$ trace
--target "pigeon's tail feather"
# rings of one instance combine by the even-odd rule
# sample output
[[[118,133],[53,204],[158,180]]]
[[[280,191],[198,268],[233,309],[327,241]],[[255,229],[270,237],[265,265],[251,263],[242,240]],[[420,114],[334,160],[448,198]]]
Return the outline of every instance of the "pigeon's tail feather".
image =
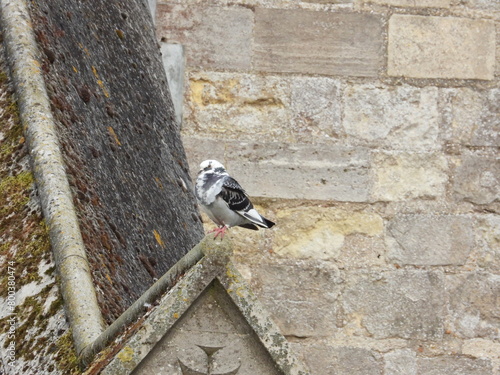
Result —
[[[264,222],[267,226],[267,228],[270,228],[275,225],[275,223],[263,217],[262,218]]]
[[[250,221],[251,221],[251,223],[263,228],[269,228],[276,224],[265,218],[259,214],[256,210],[253,208],[246,212],[237,212],[241,215]]]
[[[250,223],[245,223],[247,224],[242,224],[238,225],[244,228],[254,230],[258,230],[258,226]]]

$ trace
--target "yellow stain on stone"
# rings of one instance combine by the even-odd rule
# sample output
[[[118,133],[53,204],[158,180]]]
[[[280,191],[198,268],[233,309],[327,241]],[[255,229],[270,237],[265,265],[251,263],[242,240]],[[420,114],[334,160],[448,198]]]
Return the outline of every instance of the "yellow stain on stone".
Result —
[[[277,221],[279,225],[279,229],[275,231],[275,236],[273,240],[273,248],[276,253],[297,258],[334,259],[339,256],[342,247],[346,236],[359,234],[371,237],[383,234],[383,220],[378,214],[362,212],[351,212],[332,208],[310,207],[297,208],[280,210],[277,214]]]
[[[118,145],[121,146],[121,142],[120,142],[116,133],[112,127],[110,126],[109,125],[108,130],[110,134]]]
[[[380,235],[383,231],[383,220],[379,215],[372,213],[347,211],[333,208],[311,207],[302,207],[285,210],[287,209],[280,210],[277,214],[277,219],[286,223],[292,221],[292,225],[299,225],[298,229],[308,231],[317,227],[318,224],[325,223],[333,230],[338,233],[344,235],[348,235],[357,233],[372,236]]]
[[[244,288],[242,287],[238,287],[235,292],[236,295],[241,298],[244,298]]]
[[[85,47],[84,46],[82,43],[78,43],[78,45],[84,52],[87,56],[90,56],[90,54],[89,50]]]
[[[281,236],[275,240],[275,252],[280,255],[285,256],[289,256],[297,258],[307,258],[327,260],[337,258],[340,254],[340,250],[344,243],[345,235],[335,232],[334,228],[325,223],[321,223],[315,228],[308,232],[303,233],[298,237],[294,235],[291,236],[287,235]]]
[[[161,237],[160,233],[157,230],[153,230],[153,233],[156,240],[159,245],[163,248],[165,248],[166,245],[165,244]]]
[[[230,79],[219,82],[215,82],[205,79],[199,79],[194,79],[190,81],[191,101],[200,107],[204,107],[209,105],[229,103],[235,101],[235,96],[232,90],[239,85],[239,81],[236,79]]]
[[[162,184],[160,179],[158,177],[154,177],[154,179],[156,182],[159,188],[163,190],[163,184]]]
[[[92,71],[96,79],[97,84],[98,84],[102,91],[106,98],[110,96],[109,92],[105,86],[103,81],[100,79],[96,68],[94,67],[96,66],[92,66]]]
[[[231,279],[231,281],[232,283],[236,283],[240,282],[238,275],[233,272],[229,264],[226,264],[226,274],[229,279]]]
[[[33,64],[28,67],[27,66],[27,71],[29,71],[31,75],[36,75],[40,74],[41,68],[38,62],[35,63],[35,60],[33,60]]]
[[[110,95],[108,90],[106,88],[102,80],[97,80],[97,82],[100,87],[102,91],[105,96],[105,97],[109,98]]]
[[[120,360],[123,362],[128,362],[132,360],[134,356],[134,350],[129,346],[127,346],[123,348],[117,356],[119,360]]]
[[[77,73],[78,73],[78,69],[74,66],[72,66],[74,72]]]
[[[174,313],[173,316],[174,319],[178,319],[179,318],[179,314],[178,313]]]

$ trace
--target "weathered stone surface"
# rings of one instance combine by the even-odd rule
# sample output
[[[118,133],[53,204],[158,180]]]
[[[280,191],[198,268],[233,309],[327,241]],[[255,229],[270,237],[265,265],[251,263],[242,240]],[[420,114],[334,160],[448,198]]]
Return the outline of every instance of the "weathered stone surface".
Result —
[[[284,78],[279,76],[212,72],[191,72],[189,78],[189,86],[187,92],[187,106],[183,134],[209,133],[225,139],[252,140],[261,137],[269,141],[287,141],[292,142],[303,141],[310,144],[316,140],[325,141],[338,138],[341,131],[341,85],[339,81],[328,77],[296,77]]]
[[[384,375],[417,375],[417,361],[416,354],[413,350],[407,349],[398,349],[385,354],[384,357],[385,366],[384,369]]]
[[[312,375],[381,375],[383,372],[381,355],[376,352],[364,348],[348,347],[333,347],[325,344],[306,345],[302,350],[303,355],[306,363],[309,367]]]
[[[175,113],[176,122],[180,128],[182,123],[183,113],[184,89],[185,57],[184,46],[179,44],[174,44],[161,42],[160,47],[162,56],[162,60],[165,71]]]
[[[354,0],[304,0],[304,2],[309,3],[328,4],[350,4],[354,2]]]
[[[452,215],[402,215],[395,218],[388,224],[388,259],[392,262],[403,264],[434,266],[439,265],[464,265],[475,242],[472,221],[469,217],[463,217]]]
[[[351,212],[335,209],[329,209],[314,207],[303,207],[279,211],[276,218],[280,225],[276,228],[273,240],[273,250],[278,254],[285,257],[321,259],[325,260],[338,258],[346,236],[354,234],[361,234],[365,236],[373,236],[380,235],[383,230],[383,222],[381,217],[375,214],[358,212]]]
[[[200,162],[209,158],[214,158],[223,163],[229,172],[246,190],[250,196],[255,196],[294,199],[310,199],[361,202],[368,200],[370,189],[370,157],[368,149],[337,146],[275,143],[271,142],[267,143],[224,141],[213,139],[188,137],[183,138],[192,176],[196,176]]]
[[[372,237],[360,234],[352,234],[352,235],[345,237],[342,248],[339,255],[336,259],[336,263],[343,269],[365,269],[371,267],[386,267],[386,261],[384,255],[386,252],[386,245],[383,235]]]
[[[438,91],[435,87],[418,88],[409,86],[387,87],[371,84],[351,85],[346,88],[344,95],[345,104],[343,126],[349,138],[367,145],[395,149],[409,150],[413,149],[420,150],[438,148],[439,122],[440,118],[437,105]]]
[[[192,5],[170,4],[163,3],[157,5],[157,33],[159,38],[164,38],[166,42],[185,44],[188,66],[200,66],[206,68],[250,69],[251,63],[251,40],[253,21],[253,14],[250,9],[201,6]]]
[[[251,140],[261,137],[269,141],[289,141],[293,139],[290,123],[290,87],[288,82],[276,76],[262,76],[247,74],[210,73],[191,73],[189,79],[189,87],[187,93],[189,99],[184,122],[183,134],[208,134],[226,139]]]
[[[281,375],[281,371],[276,369],[271,358],[258,341],[234,304],[219,291],[220,287],[204,292],[176,324],[175,328],[166,334],[154,347],[148,355],[133,372],[137,375],[147,375],[165,372],[166,367],[170,370],[169,374],[185,373],[210,374],[210,368],[216,368],[219,373],[234,373],[250,375],[258,374],[269,375]],[[160,329],[163,328],[157,323]]]
[[[426,7],[449,8],[451,0],[371,0],[370,2],[375,4],[395,6],[404,7],[411,7],[409,8],[418,7]]]
[[[338,269],[326,264],[300,261],[287,264],[262,264],[252,271],[251,285],[258,298],[266,307],[280,328],[283,335],[308,336],[329,336],[337,330],[338,312],[337,299],[341,290],[341,279]]]
[[[494,22],[490,20],[478,20],[450,17],[437,17],[395,14],[389,19],[388,54],[388,74],[394,76],[403,76],[419,78],[448,78],[492,80],[494,76],[495,60],[495,29]]]
[[[197,217],[194,194],[189,187],[189,172],[179,130],[175,122],[173,107],[147,2],[123,2],[119,0],[102,0],[89,2],[55,0],[48,2],[28,3],[40,54],[40,64],[44,77],[69,182],[101,311],[108,324],[115,319],[153,283],[201,239],[203,232]]]
[[[475,228],[476,232],[477,245],[479,249],[478,257],[477,261],[480,266],[493,273],[500,274],[500,216],[496,215],[483,215],[477,218],[477,224]]]
[[[461,275],[448,275],[446,281],[447,285],[446,289],[449,291],[450,301],[449,309],[450,315],[450,326],[454,333],[467,338],[473,338],[478,337],[496,339],[500,336],[500,276],[498,275],[487,273],[472,272],[472,273]]]
[[[494,358],[498,362],[500,362],[500,342],[481,338],[477,338],[469,340],[465,340],[462,347],[462,353],[465,355],[473,356],[473,357],[486,359],[489,358]]]
[[[465,3],[469,8],[484,10],[491,11],[500,11],[500,4],[498,1],[484,0],[466,0]]]
[[[438,153],[421,153],[417,154],[407,153],[392,153],[380,152],[373,155],[373,163],[375,178],[373,192],[373,200],[394,201],[416,198],[433,199],[441,197],[445,194],[446,186],[448,179],[448,164],[446,158],[442,155]]]
[[[439,375],[443,374],[470,375],[491,375],[492,371],[491,360],[477,359],[455,356],[447,356],[443,357],[429,358],[418,358],[418,375]]]
[[[226,240],[219,242],[207,236],[193,251],[204,254],[201,260],[190,268],[145,316],[136,323],[136,329],[118,338],[119,345],[111,349],[115,353],[108,363],[95,363],[95,367],[87,372],[107,375],[150,374],[154,373],[179,374],[233,374],[252,375],[256,374],[271,375],[307,375],[306,369],[293,353],[287,340],[283,337],[262,306],[251,292],[238,271],[228,259],[228,255],[232,252],[231,244]]]
[[[453,178],[453,191],[456,199],[471,202],[477,204],[487,204],[500,199],[500,183],[499,179],[500,173],[500,158],[492,156],[485,157],[474,155],[463,155],[458,165],[455,170]]]
[[[292,77],[290,86],[291,100],[290,108],[292,119],[293,136],[300,141],[309,142],[313,139],[318,139],[323,140],[327,139],[338,138],[341,131],[341,106],[342,98],[340,81],[327,77]],[[281,126],[289,126],[291,125],[285,124]]]
[[[446,128],[444,135],[446,140],[450,142],[468,146],[500,146],[500,89],[482,90],[481,91],[468,88],[443,89],[443,111]]]
[[[302,10],[290,10],[257,8],[255,12],[254,57],[254,69],[262,71],[312,73],[330,75],[376,76],[382,64],[380,52],[383,39],[382,17],[376,15],[366,14],[317,12]]]
[[[443,273],[435,271],[407,270],[398,270],[385,272],[353,275],[348,281],[347,286],[342,295],[343,307],[348,315],[348,319],[355,319],[366,330],[366,334],[371,335],[377,339],[397,337],[409,339],[439,339],[443,337],[444,326],[445,302],[443,298],[444,288]]]

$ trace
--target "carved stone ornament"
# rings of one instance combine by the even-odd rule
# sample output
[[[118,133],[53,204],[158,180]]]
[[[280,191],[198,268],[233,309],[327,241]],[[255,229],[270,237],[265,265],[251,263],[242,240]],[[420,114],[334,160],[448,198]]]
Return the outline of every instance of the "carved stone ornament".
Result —
[[[204,252],[205,256],[185,274],[183,278],[162,298],[160,302],[136,328],[134,333],[123,339],[108,365],[102,370],[101,374],[112,375],[254,375],[308,375],[307,370],[291,351],[290,346],[246,285],[242,277],[229,260],[228,254],[224,253],[223,246],[210,240],[210,249]]]

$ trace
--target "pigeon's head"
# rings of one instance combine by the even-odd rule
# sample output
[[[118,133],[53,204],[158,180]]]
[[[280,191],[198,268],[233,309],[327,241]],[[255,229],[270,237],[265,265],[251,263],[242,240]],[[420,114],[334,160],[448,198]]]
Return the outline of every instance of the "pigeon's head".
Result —
[[[215,160],[204,160],[200,165],[200,169],[199,173],[208,172],[223,173],[227,172],[226,171],[223,165],[219,162]]]

